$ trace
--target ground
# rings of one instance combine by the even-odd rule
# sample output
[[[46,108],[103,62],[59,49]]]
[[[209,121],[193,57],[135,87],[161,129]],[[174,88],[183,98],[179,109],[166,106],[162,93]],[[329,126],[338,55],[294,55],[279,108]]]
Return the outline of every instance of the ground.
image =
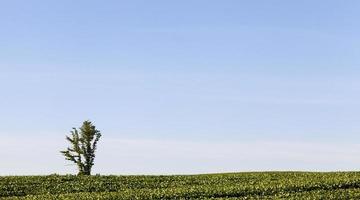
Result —
[[[15,199],[74,199],[78,200],[87,199],[126,199],[130,200],[137,199],[243,199],[360,199],[360,172],[339,172],[323,173],[301,172],[253,172],[247,173],[208,174],[204,175],[160,176],[74,176],[69,175],[65,176],[54,175],[48,176],[14,176],[0,177],[0,199],[8,200]]]

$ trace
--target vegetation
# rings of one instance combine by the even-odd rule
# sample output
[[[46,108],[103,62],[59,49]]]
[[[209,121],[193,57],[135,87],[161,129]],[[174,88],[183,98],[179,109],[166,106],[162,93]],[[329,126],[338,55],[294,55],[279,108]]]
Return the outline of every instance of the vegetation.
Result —
[[[27,200],[42,199],[75,199],[79,200],[86,199],[126,199],[130,200],[137,199],[237,199],[360,199],[360,172],[319,173],[289,172],[261,172],[257,173],[237,173],[202,175],[176,176],[74,176],[70,175],[66,176],[60,176],[56,175],[48,176],[1,177],[0,178],[0,199],[8,200],[29,199]]]
[[[82,126],[79,132],[75,127],[71,132],[71,136],[66,136],[66,139],[70,142],[71,146],[67,148],[67,150],[60,152],[65,156],[66,160],[74,162],[77,166],[79,171],[77,175],[90,175],[93,164],[94,166],[95,152],[97,147],[97,143],[100,139],[101,135],[100,131],[96,129],[96,127],[89,121],[84,121]]]

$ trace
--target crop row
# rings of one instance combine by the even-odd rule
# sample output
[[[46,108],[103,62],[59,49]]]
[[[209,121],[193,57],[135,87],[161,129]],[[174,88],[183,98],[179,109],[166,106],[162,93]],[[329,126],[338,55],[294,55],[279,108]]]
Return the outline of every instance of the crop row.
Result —
[[[334,190],[318,190],[302,192],[286,192],[270,195],[253,195],[233,197],[234,196],[224,196],[220,197],[204,193],[198,194],[199,195],[190,194],[186,191],[179,192],[181,191],[176,192],[169,190],[131,190],[119,192],[109,192],[91,193],[87,192],[83,193],[59,194],[54,194],[32,195],[20,197],[7,197],[2,199],[7,200],[41,200],[45,199],[52,200],[145,200],[149,199],[158,200],[162,199],[163,200],[167,199],[182,200],[201,199],[206,200],[210,199],[217,200],[233,200],[237,199],[241,200],[270,199],[288,199],[292,200],[303,199],[325,199],[329,200],[334,199],[360,199],[360,189],[338,189]]]
[[[14,199],[122,199],[205,199],[210,198],[215,199],[256,199],[262,197],[275,198],[298,199],[299,195],[311,197],[314,196],[328,196],[329,198],[348,199],[347,196],[355,197],[360,196],[360,173],[353,172],[341,173],[327,173],[273,172],[271,173],[244,173],[186,176],[56,176],[0,177],[0,196],[7,200]]]

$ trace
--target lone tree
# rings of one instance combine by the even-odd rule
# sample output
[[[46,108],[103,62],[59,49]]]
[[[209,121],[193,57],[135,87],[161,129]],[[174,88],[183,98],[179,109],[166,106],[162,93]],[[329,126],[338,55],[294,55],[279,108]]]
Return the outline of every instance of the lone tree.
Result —
[[[66,138],[70,143],[71,146],[67,148],[67,150],[61,152],[65,157],[65,159],[74,162],[77,166],[79,171],[77,175],[91,175],[91,169],[94,164],[95,153],[97,146],[97,144],[101,136],[101,134],[92,123],[91,121],[84,121],[82,126],[79,128],[79,132],[75,127],[71,132],[71,136],[66,136]]]

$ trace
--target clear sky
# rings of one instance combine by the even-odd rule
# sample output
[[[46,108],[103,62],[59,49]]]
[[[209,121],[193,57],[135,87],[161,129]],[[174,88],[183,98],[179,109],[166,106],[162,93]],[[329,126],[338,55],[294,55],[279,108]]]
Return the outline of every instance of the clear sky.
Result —
[[[113,174],[144,174],[197,173],[260,170],[357,170],[360,165],[360,106],[360,1],[308,0],[297,1],[279,0],[224,1],[196,0],[169,1],[165,0],[98,1],[72,0],[5,0],[0,2],[0,157],[0,174],[28,174],[73,173],[75,167],[66,162],[58,152],[67,146],[64,137],[74,127],[78,127],[86,119],[92,120],[103,133],[94,172]]]

